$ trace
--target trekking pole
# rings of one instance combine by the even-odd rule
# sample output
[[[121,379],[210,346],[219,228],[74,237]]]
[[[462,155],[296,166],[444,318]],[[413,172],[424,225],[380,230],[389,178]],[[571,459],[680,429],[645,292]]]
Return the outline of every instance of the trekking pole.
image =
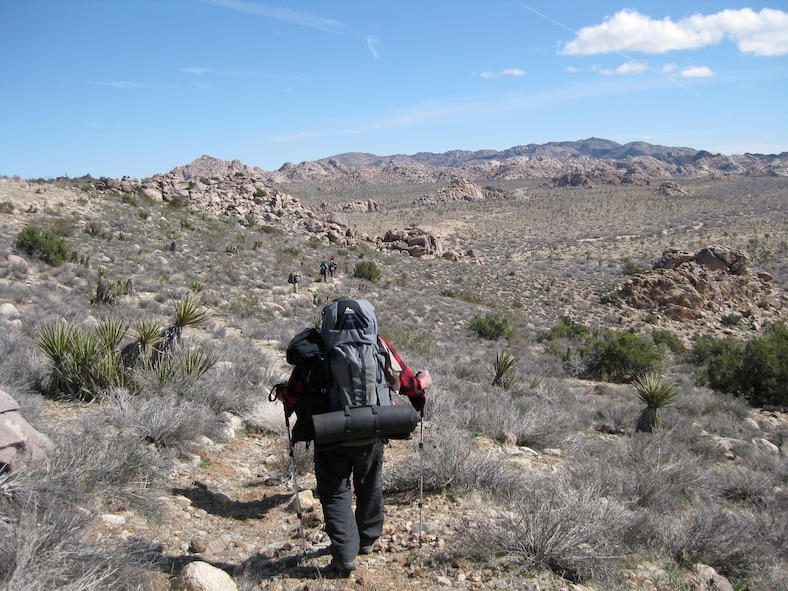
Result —
[[[419,441],[420,459],[419,497],[419,546],[422,547],[423,535],[423,515],[424,493],[424,412],[423,408],[420,412],[420,437]]]
[[[295,492],[295,500],[297,515],[299,522],[299,531],[302,543],[303,553],[305,559],[307,554],[307,547],[304,526],[303,514],[300,499],[300,490],[297,481],[297,475],[294,451],[294,446],[291,433],[289,417],[285,408],[285,419],[287,431],[289,452],[293,485]]]
[[[291,474],[295,491],[295,500],[297,516],[299,520],[299,530],[302,544],[304,559],[307,555],[307,549],[303,518],[303,514],[300,499],[300,490],[297,481],[297,475],[294,451],[294,444],[292,438],[290,422],[286,407],[283,404],[288,442],[288,449],[290,460],[291,470]],[[277,400],[277,392],[279,384],[274,386],[269,394],[269,401],[274,402]]]

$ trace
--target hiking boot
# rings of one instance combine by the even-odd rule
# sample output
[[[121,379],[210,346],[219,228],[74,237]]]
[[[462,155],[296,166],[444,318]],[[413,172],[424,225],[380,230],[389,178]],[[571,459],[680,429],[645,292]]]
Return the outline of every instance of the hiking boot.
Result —
[[[360,555],[368,555],[373,553],[374,549],[374,543],[366,545],[360,547],[359,552]]]
[[[354,562],[344,563],[339,560],[333,557],[326,569],[330,572],[335,573],[339,576],[345,578],[349,577],[352,571],[356,569],[356,566]]]

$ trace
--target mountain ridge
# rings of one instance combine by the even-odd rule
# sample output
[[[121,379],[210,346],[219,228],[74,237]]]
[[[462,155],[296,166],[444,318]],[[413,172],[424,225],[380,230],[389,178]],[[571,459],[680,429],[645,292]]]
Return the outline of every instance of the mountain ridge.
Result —
[[[624,144],[601,138],[592,137],[586,139],[571,141],[556,141],[539,144],[518,145],[499,151],[490,149],[470,150],[451,150],[443,153],[419,152],[411,155],[399,154],[384,156],[361,152],[348,152],[319,159],[315,162],[324,163],[335,161],[346,166],[381,166],[393,163],[416,163],[434,166],[456,166],[464,164],[506,159],[523,156],[532,157],[547,156],[551,157],[609,159],[621,160],[631,156],[660,156],[672,154],[680,154],[692,157],[701,152],[714,155],[712,152],[686,147],[671,147],[635,141]]]

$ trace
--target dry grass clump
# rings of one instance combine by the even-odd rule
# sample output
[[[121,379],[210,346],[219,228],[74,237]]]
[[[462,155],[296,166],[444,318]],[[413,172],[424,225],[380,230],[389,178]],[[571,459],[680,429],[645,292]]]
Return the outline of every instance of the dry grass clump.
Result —
[[[79,434],[62,432],[50,433],[55,445],[48,470],[33,469],[0,476],[0,576],[5,588],[23,591],[46,589],[100,590],[109,588],[123,590],[138,589],[145,584],[144,565],[122,547],[100,539],[90,540],[89,527],[99,513],[121,507],[153,508],[153,492],[171,466],[169,455],[144,444],[138,437],[98,427],[92,418]]]
[[[621,541],[624,533],[631,523],[631,513],[620,503],[603,495],[595,487],[578,487],[560,473],[555,475],[525,477],[505,499],[480,507],[467,526],[460,544],[478,558],[489,559],[502,552],[517,558],[523,568],[528,569],[538,566],[552,570],[564,578],[574,582],[594,581],[603,582],[611,580],[623,558]]]

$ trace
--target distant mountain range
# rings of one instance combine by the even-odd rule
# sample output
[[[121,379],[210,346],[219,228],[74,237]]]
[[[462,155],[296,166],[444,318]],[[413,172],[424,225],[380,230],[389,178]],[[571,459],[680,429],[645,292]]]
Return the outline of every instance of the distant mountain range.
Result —
[[[495,160],[506,160],[523,157],[569,159],[585,158],[622,160],[628,157],[649,156],[660,158],[691,158],[699,153],[708,154],[695,149],[683,147],[668,147],[641,142],[632,142],[622,145],[610,140],[598,138],[589,138],[584,140],[522,145],[516,146],[502,151],[488,150],[469,151],[465,150],[455,150],[440,154],[425,152],[409,155],[380,156],[364,153],[346,153],[322,159],[317,162],[327,162],[334,160],[346,166],[382,166],[393,163],[404,164],[420,164],[436,167],[459,167],[481,164]]]
[[[622,144],[599,138],[589,138],[584,140],[522,145],[503,150],[454,150],[440,154],[425,152],[408,155],[379,156],[375,154],[352,152],[297,164],[285,163],[278,171],[268,172],[236,161],[228,162],[206,155],[185,166],[178,167],[171,172],[188,179],[244,173],[272,184],[318,183],[323,185],[377,183],[447,182],[454,178],[461,177],[477,182],[539,178],[556,179],[570,175],[578,175],[605,183],[642,183],[649,179],[688,178],[733,175],[765,175],[788,176],[788,151],[775,155],[752,154],[726,155],[684,147],[669,147],[640,142]]]

